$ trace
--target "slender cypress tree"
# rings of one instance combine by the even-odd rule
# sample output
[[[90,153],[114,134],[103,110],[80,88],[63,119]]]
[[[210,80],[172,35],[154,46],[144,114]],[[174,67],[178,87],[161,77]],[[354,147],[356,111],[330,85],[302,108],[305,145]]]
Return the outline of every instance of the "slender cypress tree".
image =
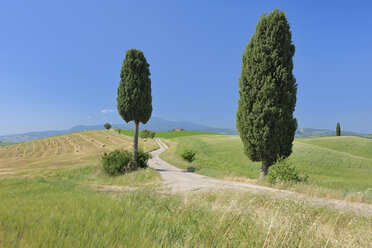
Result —
[[[267,173],[270,166],[280,157],[288,157],[292,151],[292,145],[297,127],[297,122],[293,115],[296,103],[297,83],[292,73],[293,67],[293,63],[292,58],[295,52],[295,48],[292,43],[290,27],[286,19],[285,13],[279,10],[275,10],[267,15],[262,15],[256,27],[255,33],[247,45],[242,60],[242,65],[241,76],[239,80],[239,91],[240,99],[238,103],[237,120],[237,128],[244,147],[245,154],[253,161],[262,161],[261,172],[260,178],[263,179]]]
[[[340,124],[341,123],[337,122],[336,129],[336,136],[341,136],[341,131]]]
[[[121,70],[120,76],[121,80],[117,92],[117,107],[120,115],[127,123],[134,120],[135,126],[133,161],[136,161],[138,149],[138,131],[140,122],[144,124],[150,119],[152,112],[152,106],[151,83],[149,65],[146,60],[142,51],[134,49],[130,49],[126,53]]]

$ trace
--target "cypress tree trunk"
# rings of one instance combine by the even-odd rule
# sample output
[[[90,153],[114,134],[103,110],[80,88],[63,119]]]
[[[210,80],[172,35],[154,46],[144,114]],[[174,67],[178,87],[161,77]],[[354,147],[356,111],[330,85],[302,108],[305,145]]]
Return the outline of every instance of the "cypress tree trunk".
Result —
[[[134,163],[136,162],[138,149],[138,133],[139,125],[139,121],[135,121],[135,129],[134,140],[133,151],[134,149],[133,154],[133,159]]]
[[[262,158],[262,164],[261,169],[260,180],[262,181],[265,177],[267,175],[269,166],[269,162],[267,158]]]

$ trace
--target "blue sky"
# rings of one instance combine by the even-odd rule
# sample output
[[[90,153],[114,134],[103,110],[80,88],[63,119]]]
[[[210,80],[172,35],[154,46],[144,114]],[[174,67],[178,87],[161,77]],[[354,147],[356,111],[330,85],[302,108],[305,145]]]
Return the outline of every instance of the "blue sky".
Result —
[[[235,119],[238,97],[238,81],[240,74],[242,54],[255,29],[255,25],[263,13],[279,8],[287,13],[296,50],[294,61],[294,72],[298,85],[298,97],[295,115],[300,127],[334,129],[339,120],[342,129],[372,134],[372,81],[371,77],[372,59],[372,20],[370,16],[372,4],[367,1],[164,1],[14,1],[0,1],[0,135],[41,130],[66,129],[79,124],[123,123],[116,111],[116,91],[118,86],[120,69],[126,50],[133,48],[142,49],[149,63],[152,75],[153,115],[170,120],[186,120],[217,127],[235,127]]]

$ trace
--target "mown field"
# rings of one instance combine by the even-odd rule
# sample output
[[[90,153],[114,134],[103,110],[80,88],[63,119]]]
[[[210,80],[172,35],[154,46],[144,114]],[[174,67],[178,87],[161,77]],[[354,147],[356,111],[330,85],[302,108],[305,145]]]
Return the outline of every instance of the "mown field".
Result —
[[[124,136],[112,131],[106,131],[100,130],[98,131],[88,131],[80,132],[40,139],[28,142],[16,144],[0,147],[0,176],[4,175],[29,172],[37,172],[42,169],[54,169],[62,167],[68,167],[77,165],[88,164],[93,161],[97,161],[104,152],[108,152],[117,149],[132,149],[132,138]],[[159,146],[152,140],[144,141],[140,140],[139,146],[146,150],[151,150],[155,149]]]
[[[328,137],[296,139],[294,143],[293,152],[289,159],[301,173],[309,175],[309,181],[308,185],[300,184],[291,187],[298,191],[319,196],[341,198],[346,198],[356,201],[361,201],[372,202],[372,152],[372,140],[364,138],[351,136],[343,136],[339,137]],[[192,164],[196,169],[197,173],[220,178],[234,178],[237,180],[243,180],[244,178],[255,179],[259,177],[261,163],[257,162],[252,162],[247,158],[243,152],[243,146],[238,136],[218,135],[203,135],[201,136],[192,136],[173,138],[166,141],[170,145],[171,149],[162,154],[162,158],[173,164],[185,169],[191,165],[180,158],[180,153],[186,149],[192,149],[197,151],[197,158]]]

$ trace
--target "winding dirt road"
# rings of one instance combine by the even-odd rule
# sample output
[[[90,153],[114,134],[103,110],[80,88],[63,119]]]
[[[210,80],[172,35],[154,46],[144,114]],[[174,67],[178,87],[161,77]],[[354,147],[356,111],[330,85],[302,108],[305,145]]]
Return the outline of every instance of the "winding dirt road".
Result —
[[[158,156],[168,148],[160,139],[156,139],[156,141],[160,147],[160,148],[152,152],[153,157],[149,162],[149,166],[160,173],[163,180],[161,190],[170,193],[185,193],[194,191],[213,190],[217,190],[226,189],[252,193],[262,193],[271,194],[278,197],[294,200],[304,200],[315,206],[327,206],[342,210],[348,210],[363,216],[372,217],[372,204],[356,203],[333,199],[318,198],[303,194],[290,191],[274,189],[274,188],[251,184],[224,180],[212,178],[183,170],[176,167],[166,162]]]

